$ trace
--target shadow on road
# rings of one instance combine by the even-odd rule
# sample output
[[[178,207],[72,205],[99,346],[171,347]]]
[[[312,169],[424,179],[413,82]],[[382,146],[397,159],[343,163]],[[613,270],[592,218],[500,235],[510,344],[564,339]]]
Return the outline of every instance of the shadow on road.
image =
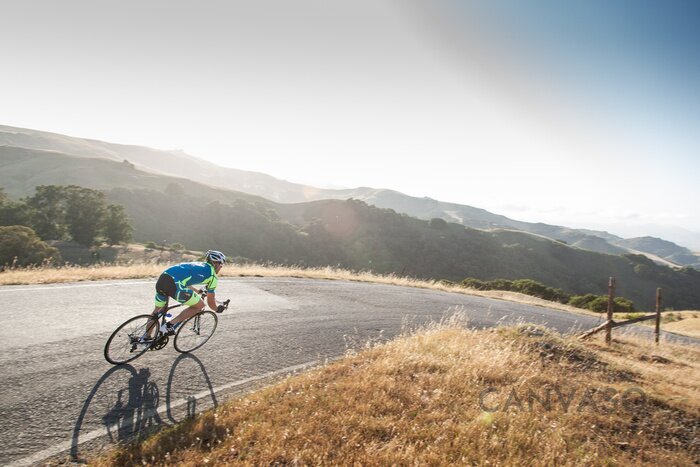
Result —
[[[174,414],[174,409],[186,402],[186,411],[183,418],[188,418],[192,417],[196,414],[197,410],[198,401],[206,400],[207,396],[211,398],[211,406],[216,407],[218,403],[211,381],[202,362],[195,356],[191,354],[182,354],[176,359],[171,368],[168,378],[166,396],[166,407],[167,417],[172,423],[179,423],[183,419],[177,419]],[[201,371],[207,390],[191,394],[197,387],[192,387],[191,380],[191,373],[198,374],[197,368]],[[177,377],[177,370],[180,365],[180,377]],[[187,364],[194,369],[188,372]],[[194,384],[201,387],[201,384]]]
[[[80,444],[106,435],[110,443],[126,442],[148,434],[159,428],[195,415],[200,406],[210,407],[218,404],[211,381],[203,363],[196,356],[189,354],[182,354],[172,364],[166,385],[165,402],[161,407],[161,391],[158,384],[152,379],[151,369],[147,368],[136,369],[129,364],[113,367],[100,377],[87,396],[75,424],[71,441],[70,461],[80,461]],[[167,421],[160,417],[164,412],[167,416]]]

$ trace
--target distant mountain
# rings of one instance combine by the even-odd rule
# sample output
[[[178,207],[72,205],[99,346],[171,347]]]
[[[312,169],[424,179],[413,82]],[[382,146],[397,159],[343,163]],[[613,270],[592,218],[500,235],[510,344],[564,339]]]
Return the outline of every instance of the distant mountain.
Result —
[[[674,248],[659,249],[650,242],[628,242],[622,238],[603,231],[576,229],[540,223],[521,222],[474,207],[424,198],[412,197],[393,190],[363,187],[343,190],[322,189],[281,180],[265,174],[222,167],[179,151],[163,151],[145,147],[116,144],[40,131],[10,127],[0,125],[0,145],[55,151],[68,155],[93,158],[97,157],[130,164],[144,171],[197,180],[208,185],[255,195],[281,203],[296,203],[326,199],[357,199],[377,207],[389,209],[425,220],[436,218],[478,229],[511,229],[531,233],[562,242],[574,247],[606,254],[624,254],[628,253],[645,254],[659,263],[674,266],[688,266],[700,268],[700,257],[689,250],[674,244]],[[669,251],[668,256],[659,253]],[[80,178],[76,174],[72,179]]]
[[[67,136],[53,133],[5,126],[0,125],[0,146],[18,147],[59,152],[68,155],[95,158],[103,158],[120,162],[127,161],[139,169],[188,179],[199,180],[211,186],[240,191],[280,202],[299,202],[311,199],[304,194],[311,194],[315,189],[277,179],[265,174],[221,167],[204,160],[189,155],[181,151],[164,151],[139,146],[123,145]]]
[[[689,249],[679,246],[674,243],[658,238],[648,236],[622,240],[616,243],[629,249],[649,253],[668,260],[676,264],[690,265],[700,270],[700,258],[693,254]]]
[[[209,201],[232,202],[238,199],[261,203],[269,203],[264,198],[240,192],[215,188],[192,179],[186,179],[138,169],[130,163],[102,158],[77,157],[55,151],[0,146],[0,184],[9,195],[17,198],[34,194],[35,186],[55,184],[68,185],[72,184],[107,191],[117,188],[158,190],[164,192],[172,192],[175,197],[183,196],[187,193],[194,193],[204,197]]]

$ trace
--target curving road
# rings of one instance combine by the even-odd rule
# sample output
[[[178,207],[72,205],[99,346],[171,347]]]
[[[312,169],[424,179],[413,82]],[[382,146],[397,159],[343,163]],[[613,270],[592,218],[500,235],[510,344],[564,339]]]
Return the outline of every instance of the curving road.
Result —
[[[164,424],[170,424],[218,403],[230,393],[239,393],[264,382],[342,355],[347,349],[360,347],[369,341],[381,341],[392,338],[405,329],[442,318],[460,309],[468,316],[471,327],[487,327],[502,323],[531,322],[548,325],[562,332],[571,332],[599,324],[599,319],[560,312],[551,309],[465,295],[394,286],[348,282],[277,278],[221,279],[218,291],[219,299],[232,298],[232,309],[219,316],[219,325],[213,338],[193,355],[179,355],[171,345],[158,352],[149,352],[129,365],[114,367],[103,360],[103,346],[113,329],[127,318],[151,310],[154,281],[134,280],[35,286],[0,286],[0,299],[7,305],[1,311],[0,394],[0,464],[31,465],[50,458],[78,460],[87,451],[95,452]],[[636,332],[648,332],[647,328],[636,328]]]

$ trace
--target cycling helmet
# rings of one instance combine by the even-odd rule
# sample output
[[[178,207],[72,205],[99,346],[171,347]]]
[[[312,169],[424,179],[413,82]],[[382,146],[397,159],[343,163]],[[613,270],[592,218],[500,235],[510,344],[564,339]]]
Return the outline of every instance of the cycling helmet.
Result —
[[[208,250],[205,255],[205,260],[210,263],[213,262],[218,262],[222,264],[224,264],[226,260],[225,256],[222,252],[214,250]]]

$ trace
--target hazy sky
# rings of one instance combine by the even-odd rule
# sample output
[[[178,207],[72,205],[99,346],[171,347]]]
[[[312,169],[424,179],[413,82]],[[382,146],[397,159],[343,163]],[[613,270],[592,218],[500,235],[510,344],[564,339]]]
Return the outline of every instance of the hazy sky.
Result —
[[[476,206],[517,219],[584,227],[651,224],[674,225],[700,232],[700,4],[693,0],[469,1],[213,1],[0,1],[0,123],[122,143],[182,150],[222,165],[267,173],[280,178],[321,186],[372,186]]]

